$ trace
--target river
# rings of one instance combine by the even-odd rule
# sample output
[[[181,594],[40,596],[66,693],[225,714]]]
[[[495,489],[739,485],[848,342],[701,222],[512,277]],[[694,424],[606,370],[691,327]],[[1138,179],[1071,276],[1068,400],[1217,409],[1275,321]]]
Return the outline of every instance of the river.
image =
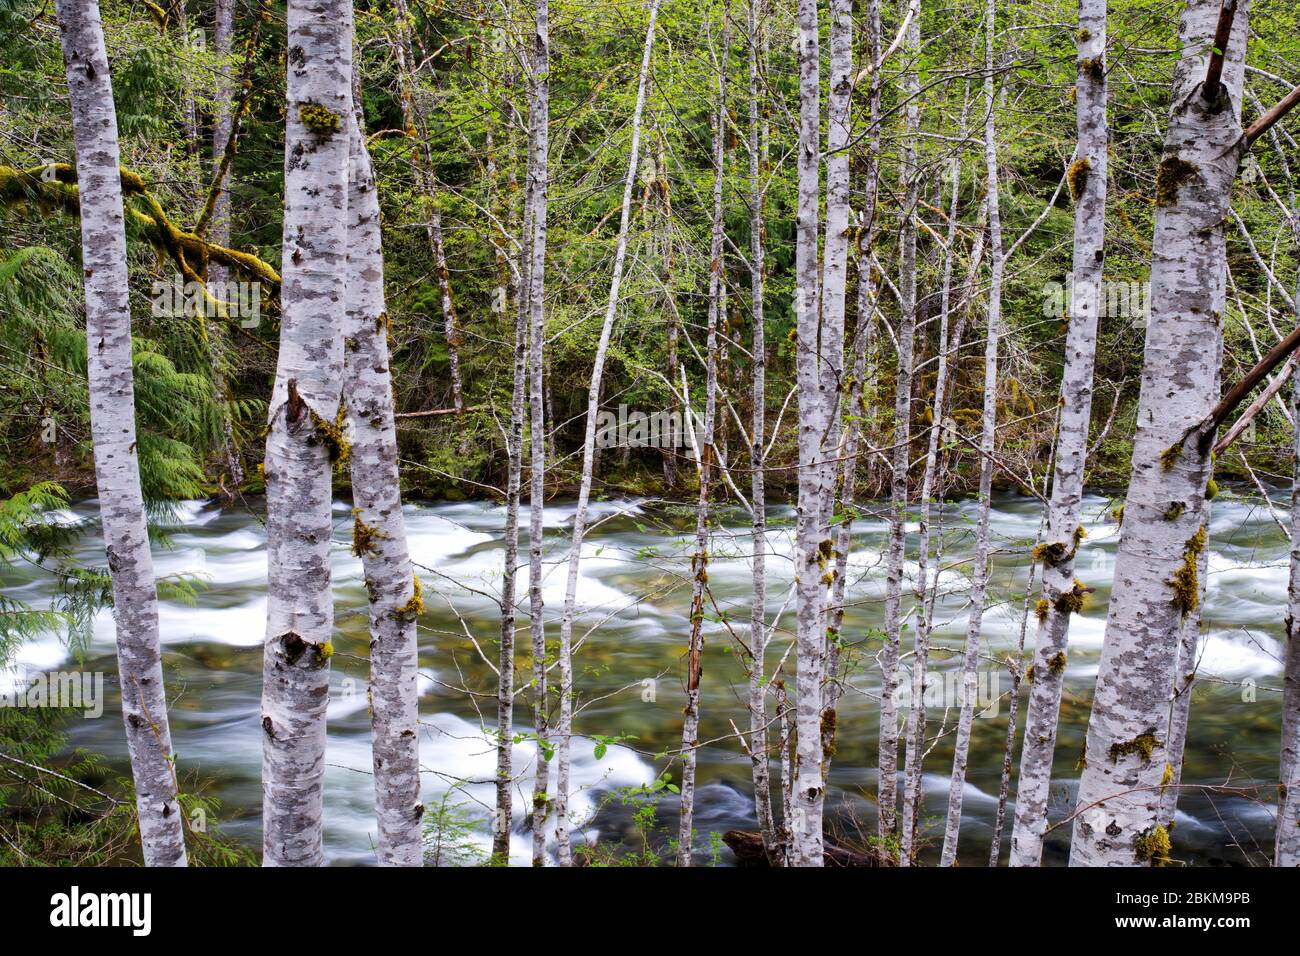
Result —
[[[581,566],[576,681],[580,697],[573,751],[575,838],[606,846],[641,843],[631,791],[679,768],[658,755],[679,746],[693,520],[687,506],[631,499],[597,503]],[[1260,865],[1271,855],[1287,576],[1288,544],[1260,498],[1225,492],[1213,504],[1203,645],[1182,782],[1214,789],[1184,791],[1172,836],[1175,859],[1202,865]],[[161,624],[173,736],[183,780],[203,780],[223,804],[217,823],[225,834],[256,848],[260,841],[261,647],[265,623],[265,536],[259,500],[222,508],[211,502],[182,502],[156,555],[158,575],[190,575],[200,583],[197,601],[163,600]],[[490,502],[408,503],[405,514],[413,559],[419,564],[427,611],[420,620],[422,757],[425,803],[444,808],[427,819],[460,819],[470,828],[442,858],[470,859],[485,846],[496,754],[481,727],[495,723],[495,700],[463,692],[492,693],[495,677],[477,649],[495,660],[504,509]],[[745,678],[736,647],[747,635],[751,541],[743,512],[722,511],[709,585],[731,624],[712,614],[707,621],[700,738],[699,770],[696,817],[700,863],[731,861],[708,834],[754,827],[749,760],[729,733],[747,724]],[[325,789],[325,851],[333,865],[371,865],[374,827],[366,685],[366,599],[359,560],[350,554],[351,506],[335,504],[334,585],[337,613]],[[843,840],[873,832],[879,674],[874,659],[883,622],[885,521],[869,515],[854,525],[844,635],[860,646],[839,713],[839,737],[827,799],[829,826]],[[1108,497],[1090,493],[1085,502],[1086,538],[1076,575],[1096,591],[1072,628],[1052,803],[1054,821],[1070,811],[1097,665],[1118,535]],[[984,617],[982,675],[985,702],[1009,691],[1010,678],[997,667],[1020,635],[1028,558],[1042,510],[1032,498],[999,496],[992,511],[993,605]],[[104,755],[112,766],[127,770],[116,688],[112,617],[105,610],[96,617],[85,663],[77,665],[57,633],[28,642],[17,654],[18,674],[77,667],[106,673],[106,709],[102,719],[72,718],[70,743]],[[975,721],[959,853],[963,865],[985,865],[988,856],[1006,725],[1006,696]],[[965,633],[967,568],[960,564],[973,546],[974,502],[945,507],[943,567],[936,617],[934,668],[953,670]],[[769,615],[782,613],[768,663],[780,660],[792,637],[792,508],[769,510]],[[571,503],[547,506],[544,593],[550,623],[562,607]],[[952,734],[943,734],[925,764],[927,863],[937,861],[948,787]],[[531,837],[520,825],[536,749],[520,741],[512,862],[528,861]],[[49,577],[14,568],[0,570],[6,596],[47,607],[55,586]],[[51,517],[84,525],[75,553],[84,563],[104,563],[92,500]],[[659,800],[653,843],[677,832],[677,809],[671,792]],[[1065,863],[1069,827],[1048,834],[1045,863]],[[939,701],[928,712],[929,730],[952,726],[957,712]],[[525,691],[516,710],[517,727],[529,721]],[[1285,521],[1289,496],[1278,492],[1272,502]],[[527,616],[520,614],[520,654],[527,646]],[[592,735],[622,740],[600,747]]]

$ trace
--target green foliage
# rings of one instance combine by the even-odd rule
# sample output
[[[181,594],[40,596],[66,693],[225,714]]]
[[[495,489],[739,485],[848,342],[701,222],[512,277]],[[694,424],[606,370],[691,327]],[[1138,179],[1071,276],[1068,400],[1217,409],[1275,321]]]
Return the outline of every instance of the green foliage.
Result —
[[[454,802],[460,792],[454,787],[426,807],[421,820],[424,844],[424,862],[426,866],[447,867],[480,866],[488,862],[488,854],[483,850],[481,836],[481,821],[476,821],[467,809],[470,805],[468,801]]]

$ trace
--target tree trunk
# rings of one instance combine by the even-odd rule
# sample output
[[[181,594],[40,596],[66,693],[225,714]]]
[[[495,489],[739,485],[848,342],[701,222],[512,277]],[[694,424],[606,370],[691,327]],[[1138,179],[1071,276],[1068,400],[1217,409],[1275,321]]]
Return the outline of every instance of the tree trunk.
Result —
[[[881,839],[892,837],[897,832],[897,762],[899,733],[897,708],[898,668],[902,626],[901,607],[910,435],[913,348],[916,314],[916,205],[919,199],[916,164],[916,135],[919,124],[919,80],[911,70],[904,75],[903,86],[907,101],[905,112],[908,133],[902,175],[908,182],[900,234],[900,318],[895,379],[894,421],[886,563],[885,640],[880,656],[882,675],[879,736],[878,799],[878,829]],[[909,0],[909,19],[903,56],[913,59],[920,50],[919,0]]]
[[[1172,113],[1158,175],[1151,283],[1151,305],[1131,472],[1105,637],[1091,716],[1071,848],[1071,865],[1143,865],[1168,858],[1169,837],[1157,819],[1159,792],[1167,760],[1166,717],[1181,632],[1188,615],[1199,605],[1199,564],[1206,545],[1205,490],[1212,468],[1208,448],[1187,433],[1210,413],[1219,396],[1225,256],[1223,223],[1243,147],[1240,113],[1249,0],[1242,0],[1226,51],[1222,84],[1209,99],[1204,81],[1220,5],[1216,0],[1191,0],[1184,10],[1180,33],[1182,55],[1176,75]]]
[[[528,167],[528,210],[526,218],[531,230],[528,264],[530,453],[530,625],[534,676],[533,702],[537,752],[532,813],[534,867],[544,865],[545,823],[549,809],[549,732],[542,568],[544,489],[546,454],[544,367],[545,317],[545,262],[547,230],[549,126],[549,0],[536,0],[531,68],[530,141]]]
[[[1072,602],[1077,600],[1073,570],[1075,556],[1083,538],[1079,533],[1091,410],[1098,321],[1101,303],[1108,166],[1107,92],[1105,66],[1108,0],[1081,0],[1077,38],[1078,73],[1076,82],[1078,147],[1069,175],[1071,193],[1076,202],[1071,287],[1054,479],[1052,484],[1048,538],[1039,550],[1043,570],[1041,599],[1030,692],[1017,789],[1010,861],[1011,866],[1036,866],[1040,864],[1068,641]]]
[[[767,171],[762,146],[759,87],[763,60],[759,31],[763,30],[761,0],[749,0],[747,50],[749,75],[747,147],[749,168],[752,392],[751,452],[752,556],[752,589],[748,678],[750,727],[749,748],[756,817],[766,859],[776,866],[783,859],[773,821],[766,711],[767,680],[765,666],[769,632],[766,623],[766,485],[765,481],[766,401],[766,353],[764,295],[765,287],[764,209],[766,192],[760,177]]]
[[[288,9],[288,92],[281,334],[277,372],[270,408],[265,463],[269,584],[262,706],[264,865],[320,865],[322,861],[322,790],[333,614],[330,558],[333,461],[347,450],[338,422],[341,394],[347,246],[349,119],[351,113],[352,9],[350,0],[327,0],[311,5],[291,0]]]
[[[917,150],[920,83],[914,68],[909,68],[901,82],[907,102],[905,110],[906,131],[902,175],[907,183],[900,234],[900,315],[895,383],[894,428],[891,477],[891,495],[886,563],[886,642],[881,654],[882,676],[880,731],[879,805],[881,836],[893,833],[895,829],[898,732],[896,694],[898,683],[897,672],[902,625],[901,591],[905,553],[905,528],[908,494],[907,481],[910,452],[910,428],[914,338],[916,325],[916,285],[917,207],[920,200]],[[911,0],[903,55],[910,63],[921,52],[920,0]],[[909,798],[905,788],[901,863],[907,867],[912,850],[916,794]],[[922,706],[914,676],[911,708]]]
[[[850,176],[849,157],[853,69],[852,0],[831,0],[826,177],[826,214],[821,305],[822,337],[820,350],[827,367],[819,369],[827,384],[822,395],[829,424],[823,442],[827,459],[822,487],[823,499],[819,527],[829,543],[836,500],[852,493],[846,484],[855,478],[857,439],[856,407],[852,404],[861,393],[856,377],[849,390],[848,433],[840,444],[844,426],[844,344],[850,235]],[[839,658],[839,631],[842,621],[843,586],[850,540],[842,521],[831,547],[834,563],[827,561],[830,580],[829,610],[823,603],[823,619],[830,618],[822,630],[821,684],[818,701],[822,788],[826,786],[830,761],[836,746],[837,710],[841,687],[838,676]],[[864,368],[865,328],[860,321],[855,340],[855,369],[859,378]],[[827,601],[827,591],[823,589],[822,602]]]
[[[88,348],[87,353],[91,427],[100,515],[112,587],[121,698],[144,863],[149,866],[185,866],[187,861],[161,662],[156,583],[145,518],[136,445],[135,407],[127,256],[116,114],[100,13],[97,0],[58,0],[56,7],[72,112],[79,197]]]
[[[730,44],[729,12],[724,11],[722,54],[715,62],[717,99],[712,126],[714,177],[710,253],[709,296],[707,317],[705,407],[699,443],[699,486],[696,532],[696,549],[692,561],[693,578],[687,663],[686,702],[682,734],[682,773],[677,866],[692,866],[693,820],[703,642],[703,619],[708,580],[707,571],[711,538],[709,509],[714,456],[717,380],[717,330],[719,319],[725,312],[722,266],[724,231],[723,187],[725,171],[726,75],[725,64]],[[688,402],[684,415],[693,414]]]
[[[659,2],[651,0],[647,30],[637,88],[637,97],[632,120],[632,139],[622,199],[614,262],[604,321],[594,357],[589,387],[579,491],[574,517],[567,571],[565,601],[561,617],[558,656],[560,686],[557,776],[554,804],[559,865],[568,867],[572,862],[567,814],[570,778],[570,762],[574,690],[573,686],[571,640],[576,604],[579,570],[592,482],[598,412],[605,362],[617,312],[626,255],[632,197],[638,171],[642,113],[644,109]]]
[[[1286,620],[1287,643],[1285,657],[1279,773],[1279,789],[1274,861],[1276,866],[1300,867],[1300,423],[1295,432],[1296,463],[1291,506],[1291,541],[1289,571],[1288,610]],[[1292,375],[1291,409],[1294,421],[1300,422],[1300,369]]]
[[[513,812],[513,732],[515,651],[519,534],[519,515],[522,489],[523,435],[526,412],[525,397],[528,382],[530,339],[529,322],[530,318],[528,268],[530,259],[531,229],[529,197],[525,195],[521,218],[519,266],[516,278],[516,307],[514,329],[514,358],[509,431],[507,435],[507,473],[506,510],[498,661],[496,806],[493,824],[493,858],[503,866],[509,863]],[[498,285],[498,297],[503,311],[506,305],[504,285]],[[498,245],[498,257],[505,254]]]
[[[996,29],[996,0],[988,0],[986,10],[985,65],[985,151],[991,272],[988,302],[978,508],[970,601],[971,605],[963,659],[963,685],[955,743],[941,865],[950,866],[955,864],[976,695],[978,656],[984,610],[987,601],[990,552],[990,515],[993,467],[997,422],[998,354],[1002,320],[1001,303],[1005,258],[1002,238],[996,124],[994,41]]]
[[[822,779],[821,700],[825,642],[825,594],[830,575],[831,542],[822,531],[827,480],[824,439],[829,429],[831,409],[819,345],[830,340],[818,306],[819,143],[820,111],[818,12],[816,0],[798,0],[799,33],[800,119],[797,159],[796,272],[795,305],[797,345],[796,374],[798,397],[798,496],[796,526],[797,651],[796,734],[797,747],[793,806],[790,813],[791,862],[797,866],[815,867],[823,864],[822,816],[824,789]]]
[[[218,245],[230,247],[230,225],[229,168],[223,169],[223,159],[233,127],[233,104],[235,88],[227,74],[232,45],[234,0],[216,0],[214,16],[214,53],[223,60],[217,75],[212,140],[214,171],[219,178],[214,185],[216,194],[208,231],[212,242]],[[222,454],[232,497],[244,480],[243,467],[236,447],[229,404],[231,398],[227,377],[214,343],[209,343],[213,353],[211,365],[216,400],[220,406],[222,434]],[[222,289],[230,274],[223,263],[210,262],[207,277],[210,285]],[[209,323],[208,336],[220,339],[225,338],[225,331]]]
[[[919,498],[920,514],[918,522],[918,565],[912,600],[916,613],[912,682],[913,694],[924,694],[928,669],[933,618],[934,595],[930,595],[931,528],[934,518],[937,476],[941,457],[939,448],[950,368],[949,327],[952,280],[960,187],[960,155],[952,159],[952,184],[941,290],[935,385]],[[906,738],[906,765],[905,784],[909,793],[918,794],[921,780],[921,761],[917,755],[923,755],[926,715],[924,706],[909,708]],[[969,83],[963,98],[959,137],[964,141],[967,135]],[[937,592],[939,555],[935,554],[935,583]],[[913,802],[913,818],[918,806]]]
[[[358,119],[353,120],[351,133],[348,225],[344,392],[352,439],[350,461],[354,503],[353,551],[361,558],[369,600],[372,738],[378,833],[377,857],[381,865],[417,866],[422,862],[418,708],[417,617],[421,602],[408,550],[403,518],[383,280],[384,270],[377,185]]]

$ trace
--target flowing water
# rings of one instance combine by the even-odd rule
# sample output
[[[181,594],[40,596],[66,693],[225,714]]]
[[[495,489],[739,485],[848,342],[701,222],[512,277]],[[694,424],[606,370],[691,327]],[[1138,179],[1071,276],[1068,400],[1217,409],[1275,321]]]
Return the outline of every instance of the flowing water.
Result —
[[[680,768],[661,755],[680,745],[693,519],[688,506],[623,499],[597,504],[581,567],[575,672],[580,699],[573,753],[575,835],[590,842],[641,844],[630,791]],[[1173,836],[1176,858],[1198,864],[1259,865],[1271,850],[1287,575],[1287,543],[1262,500],[1224,493],[1214,502],[1203,640],[1183,781],[1208,787],[1184,791]],[[226,508],[196,501],[181,506],[166,544],[155,549],[159,575],[194,575],[202,584],[195,602],[163,600],[160,615],[173,736],[183,778],[208,781],[208,792],[220,798],[222,832],[256,848],[260,842],[261,650],[265,621],[265,532],[256,502]],[[495,723],[494,676],[483,657],[496,658],[504,509],[491,502],[408,504],[404,514],[428,609],[420,620],[422,759],[425,803],[445,809],[426,819],[458,818],[474,824],[468,842],[487,847],[496,753],[483,728]],[[731,862],[708,834],[755,827],[748,761],[731,726],[747,727],[746,682],[737,647],[748,635],[751,538],[742,512],[723,512],[708,575],[717,610],[706,618],[701,741],[697,801],[699,862]],[[366,685],[366,599],[359,560],[350,554],[351,506],[335,505],[334,589],[337,612],[325,788],[325,845],[332,864],[372,864],[374,828]],[[983,618],[982,703],[995,700],[974,725],[959,858],[966,866],[986,863],[997,799],[1010,678],[999,665],[1020,635],[1030,548],[1042,513],[1034,499],[999,497],[993,508],[993,604]],[[869,515],[854,525],[844,636],[857,647],[838,719],[839,736],[827,800],[829,825],[844,840],[875,831],[879,628],[884,624],[884,520]],[[1085,502],[1087,538],[1076,575],[1096,590],[1072,630],[1051,812],[1056,821],[1072,807],[1118,538],[1109,498],[1091,494]],[[4,683],[56,668],[106,672],[106,709],[102,719],[72,718],[70,743],[104,755],[115,768],[127,769],[116,691],[112,616],[105,610],[96,617],[84,664],[73,663],[58,634],[27,643]],[[953,672],[966,630],[968,557],[973,544],[974,502],[946,506],[933,667]],[[768,667],[785,656],[793,634],[792,508],[773,508],[769,516],[769,619],[780,614]],[[929,731],[941,731],[925,762],[927,862],[936,861],[947,797],[955,709],[939,695],[928,710]],[[562,607],[571,504],[547,506],[544,593],[549,623]],[[531,838],[519,822],[530,795],[535,746],[525,738],[516,747],[514,862],[527,862]],[[53,597],[52,579],[16,568],[0,571],[5,595],[40,607]],[[84,524],[76,555],[88,564],[104,562],[92,500],[54,518]],[[677,833],[677,799],[669,793],[658,803],[656,840]],[[1064,863],[1070,828],[1063,825],[1049,834],[1044,862]],[[527,616],[520,613],[519,678],[527,681]],[[528,731],[527,690],[517,699],[516,728]],[[1272,503],[1285,521],[1287,503],[1279,492]],[[525,565],[518,590],[527,605]],[[594,736],[624,738],[605,747]]]

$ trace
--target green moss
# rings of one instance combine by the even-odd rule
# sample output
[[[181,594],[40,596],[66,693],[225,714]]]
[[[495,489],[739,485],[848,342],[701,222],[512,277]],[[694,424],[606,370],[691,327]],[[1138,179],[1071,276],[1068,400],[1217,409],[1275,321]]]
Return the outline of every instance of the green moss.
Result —
[[[393,611],[394,617],[413,619],[419,616],[425,609],[420,581],[418,575],[413,575],[413,590],[412,597],[402,606]]]
[[[1067,179],[1072,199],[1077,202],[1084,192],[1091,169],[1090,160],[1086,157],[1081,157],[1070,165],[1067,174]]]
[[[1183,442],[1180,440],[1163,451],[1160,456],[1160,463],[1162,470],[1166,471],[1172,468],[1177,462],[1183,450]]]
[[[1216,481],[1212,476],[1208,481],[1206,488],[1205,495],[1207,501],[1211,501],[1215,499],[1219,492],[1219,487]]]
[[[334,648],[331,642],[327,641],[316,646],[315,651],[315,659],[318,664],[322,664],[328,661],[334,655]]]
[[[1186,506],[1184,502],[1180,501],[1175,501],[1170,504],[1163,513],[1162,517],[1167,521],[1175,521],[1185,512]]]
[[[1035,609],[1036,615],[1040,623],[1045,623],[1051,606],[1049,602],[1046,598],[1040,598],[1037,603]]]
[[[1113,764],[1121,757],[1133,754],[1140,754],[1145,762],[1151,759],[1154,749],[1160,743],[1152,731],[1147,731],[1128,741],[1113,743],[1107,752]]]
[[[1049,671],[1054,675],[1059,676],[1065,670],[1067,659],[1064,651],[1058,651],[1048,662]]]
[[[1035,676],[1035,665],[1031,665],[1027,668],[1024,679],[1028,683],[1033,683]]]
[[[337,114],[322,105],[309,102],[299,106],[298,112],[299,118],[310,131],[320,136],[328,136],[338,131],[341,125],[340,118]]]
[[[1135,857],[1140,861],[1149,861],[1158,866],[1167,864],[1170,860],[1170,854],[1172,847],[1168,832],[1163,825],[1158,825],[1146,834],[1138,837],[1135,842]]]
[[[1161,785],[1163,787],[1168,785],[1173,782],[1174,776],[1174,766],[1170,763],[1166,762],[1162,778]]]
[[[1079,613],[1084,609],[1087,595],[1092,590],[1077,579],[1074,579],[1072,589],[1061,594],[1057,599],[1054,605],[1057,611],[1064,614]]]
[[[1122,505],[1117,508],[1113,509],[1112,513],[1118,525],[1122,525],[1124,517],[1125,507]]]
[[[368,526],[362,521],[360,509],[354,507],[353,511],[354,519],[352,547],[352,554],[359,557],[377,554],[378,550],[376,541],[384,536],[375,528]]]
[[[309,408],[311,419],[315,428],[317,435],[329,450],[330,461],[335,464],[342,464],[347,462],[350,457],[350,443],[347,438],[344,430],[345,416],[344,406],[340,404],[335,422],[330,422]]]
[[[1203,524],[1198,530],[1186,543],[1182,562],[1170,581],[1174,594],[1172,602],[1184,618],[1199,606],[1199,591],[1198,566],[1199,558],[1206,547],[1208,536]]]
[[[1163,159],[1158,169],[1156,181],[1156,193],[1155,204],[1159,207],[1171,206],[1176,202],[1180,186],[1194,178],[1199,171],[1199,167],[1176,156],[1170,156]]]
[[[1051,543],[1040,543],[1033,548],[1032,553],[1033,558],[1053,567],[1057,566],[1070,553],[1066,545],[1062,542],[1055,542]]]
[[[1080,73],[1086,75],[1095,81],[1100,81],[1104,78],[1105,72],[1105,65],[1103,56],[1100,55],[1094,58],[1084,59],[1080,61],[1079,66]]]
[[[1081,42],[1085,42],[1091,39],[1092,34],[1087,28],[1082,28],[1077,31],[1076,37]]]
[[[827,708],[822,711],[820,726],[824,750],[824,756],[828,758],[834,756],[837,750],[836,740],[837,724],[837,711],[833,708]]]

